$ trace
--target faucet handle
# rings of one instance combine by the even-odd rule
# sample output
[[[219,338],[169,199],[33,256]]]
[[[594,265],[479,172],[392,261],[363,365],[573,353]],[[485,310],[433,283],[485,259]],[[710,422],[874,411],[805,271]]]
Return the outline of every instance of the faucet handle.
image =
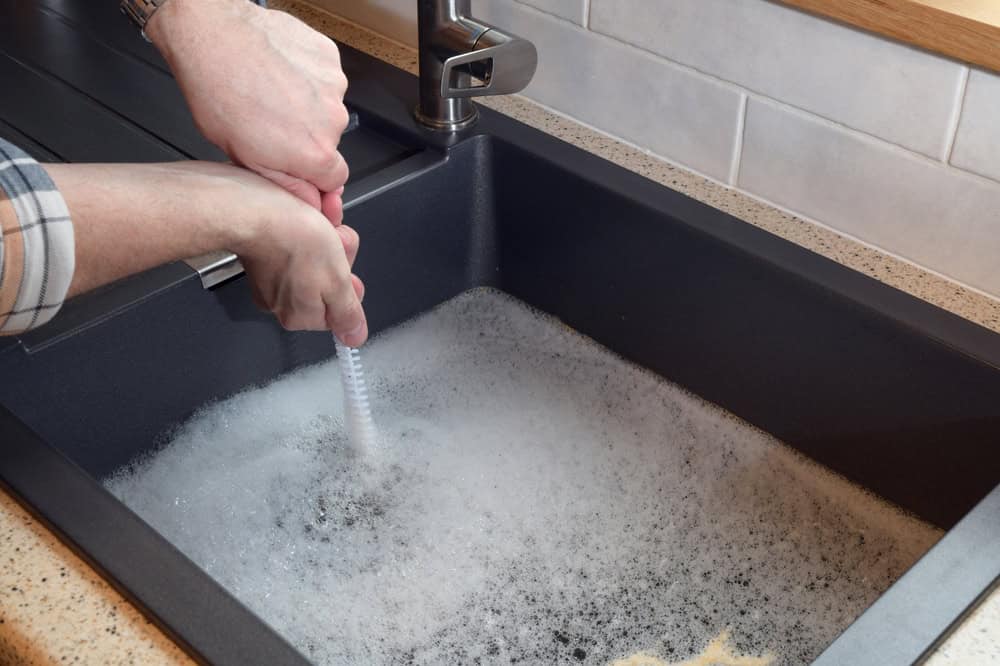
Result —
[[[446,98],[470,97],[516,93],[524,89],[532,79],[537,67],[537,52],[533,43],[520,37],[506,34],[498,29],[491,27],[480,35],[471,51],[450,57],[444,61],[441,79],[441,97]],[[472,85],[468,87],[453,87],[452,81],[464,79],[454,75],[456,69],[468,65],[473,77],[483,81],[482,85]]]

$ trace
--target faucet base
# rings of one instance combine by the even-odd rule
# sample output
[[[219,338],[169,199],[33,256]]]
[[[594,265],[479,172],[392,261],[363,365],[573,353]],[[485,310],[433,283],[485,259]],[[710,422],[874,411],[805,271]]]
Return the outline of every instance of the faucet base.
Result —
[[[471,113],[460,119],[456,120],[447,120],[433,116],[429,116],[423,113],[419,104],[414,111],[414,116],[419,123],[430,130],[437,131],[457,131],[468,127],[476,122],[479,117],[478,109],[470,103]]]

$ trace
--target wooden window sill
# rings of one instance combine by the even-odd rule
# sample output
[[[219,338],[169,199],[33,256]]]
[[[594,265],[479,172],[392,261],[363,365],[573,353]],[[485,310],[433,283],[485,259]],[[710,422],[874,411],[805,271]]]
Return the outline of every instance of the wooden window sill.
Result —
[[[796,7],[900,40],[950,57],[1000,72],[1000,0],[778,0],[788,5]]]

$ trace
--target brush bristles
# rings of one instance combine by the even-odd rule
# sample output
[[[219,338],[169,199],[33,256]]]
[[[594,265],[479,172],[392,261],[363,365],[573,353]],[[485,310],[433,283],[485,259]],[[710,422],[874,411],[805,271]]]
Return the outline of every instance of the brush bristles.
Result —
[[[368,392],[361,363],[359,350],[347,347],[335,338],[344,394],[344,418],[349,437],[356,447],[366,449],[375,445],[375,429],[371,414]]]

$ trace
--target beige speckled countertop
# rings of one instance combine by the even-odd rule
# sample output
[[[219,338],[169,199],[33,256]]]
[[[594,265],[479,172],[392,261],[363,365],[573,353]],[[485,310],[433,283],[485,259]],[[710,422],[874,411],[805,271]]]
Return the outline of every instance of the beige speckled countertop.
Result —
[[[0,490],[0,664],[191,664],[191,660],[90,568],[8,496]],[[1000,333],[1000,302],[820,226],[798,218],[666,162],[520,97],[487,99],[488,106],[834,260]],[[1000,590],[991,595],[928,661],[934,666],[1000,663]],[[273,0],[270,6],[291,11],[321,31],[406,70],[416,72],[415,51],[317,10],[290,0]]]

